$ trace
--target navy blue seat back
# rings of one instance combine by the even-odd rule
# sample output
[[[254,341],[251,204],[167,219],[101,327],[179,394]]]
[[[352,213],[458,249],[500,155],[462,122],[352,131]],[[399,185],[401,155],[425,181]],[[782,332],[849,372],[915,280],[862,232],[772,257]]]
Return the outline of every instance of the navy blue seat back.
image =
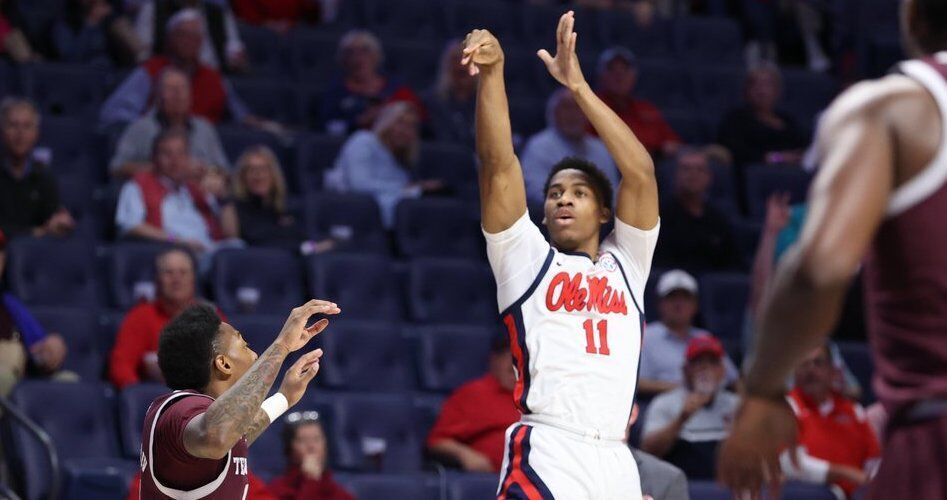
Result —
[[[298,191],[305,193],[316,192],[322,188],[324,172],[332,166],[342,147],[344,139],[340,137],[325,135],[314,135],[306,135],[299,143],[297,151],[297,157]]]
[[[436,395],[424,394],[415,394],[412,399],[415,412],[415,427],[417,434],[422,440],[426,440],[437,419],[440,414],[443,404],[444,398]]]
[[[639,63],[639,72],[640,76],[635,88],[636,95],[648,100],[663,110],[674,109],[693,112],[693,108],[696,104],[694,85],[691,73],[686,67],[666,60],[646,60]]]
[[[387,253],[388,247],[387,238],[381,222],[380,211],[374,198],[368,195],[351,193],[346,194],[321,192],[311,194],[306,201],[306,227],[309,238],[316,240],[332,239],[336,241],[338,250],[375,253]]]
[[[722,339],[740,339],[748,303],[749,291],[749,279],[746,275],[737,273],[707,273],[700,279],[700,305],[706,328],[716,336]]]
[[[421,449],[423,445],[423,436],[417,436],[414,409],[408,396],[378,394],[360,394],[350,393],[335,398],[335,420],[330,440],[335,442],[337,451],[335,464],[341,469],[371,471],[379,467],[384,472],[413,472],[419,470],[421,463]],[[366,451],[374,451],[378,445],[384,448],[383,456],[377,459],[367,456]]]
[[[332,81],[339,73],[335,55],[337,50],[338,36],[330,33],[315,32],[310,30],[297,30],[289,37],[291,65],[298,81]],[[343,2],[347,4],[356,2]]]
[[[740,27],[736,21],[726,18],[706,18],[684,17],[677,20],[677,28],[676,38],[678,55],[692,62],[718,64],[731,64],[737,66],[742,65],[743,43]]]
[[[30,311],[48,333],[59,333],[63,337],[68,349],[63,369],[75,372],[83,381],[96,381],[101,379],[104,369],[104,362],[100,345],[100,331],[101,327],[98,316],[94,310],[80,308],[47,306],[30,308]]]
[[[694,480],[688,480],[689,497],[695,500],[731,500],[734,496],[729,490],[718,484],[712,481]]]
[[[461,196],[468,195],[476,192],[477,180],[477,171],[472,150],[468,147],[451,144],[424,142],[421,146],[416,174],[417,179],[438,179],[444,181],[448,187]]]
[[[425,89],[431,86],[434,82],[438,73],[440,57],[442,49],[441,39],[422,41],[416,41],[418,35],[413,35],[409,41],[391,40],[385,43],[385,61],[389,74],[399,78],[404,83],[416,89]],[[437,9],[436,4],[428,4],[431,10]]]
[[[124,500],[128,496],[130,483],[136,472],[140,471],[137,461],[118,459],[87,459],[69,461],[63,465],[65,478],[64,485],[64,500],[83,500],[87,499],[106,500]]]
[[[790,481],[782,485],[782,500],[833,500],[837,498],[835,494],[830,489],[823,485],[805,483],[797,481]]]
[[[750,215],[758,219],[765,216],[767,199],[774,193],[789,193],[793,204],[804,202],[812,176],[807,172],[793,166],[776,166],[752,165],[746,169],[746,198]]]
[[[455,259],[432,259],[416,259],[411,265],[409,281],[409,291],[411,316],[414,321],[425,323],[439,323],[490,324],[496,320],[497,314],[495,286],[492,274],[485,264]]]
[[[713,120],[712,123],[718,124],[726,112],[741,104],[743,93],[745,77],[745,72],[738,68],[715,67],[691,70],[695,88],[695,96],[704,116]]]
[[[496,474],[464,473],[458,473],[449,475],[448,484],[448,500],[478,500],[495,497],[498,486],[498,478]]]
[[[243,23],[238,23],[239,35],[243,42],[250,64],[250,68],[253,74],[262,75],[278,75],[287,70],[289,65],[288,52],[284,39],[272,30],[261,26],[254,26]],[[246,97],[238,91],[241,97]]]
[[[402,499],[435,500],[439,498],[436,479],[418,475],[369,474],[367,475],[340,475],[339,479],[341,484],[359,500],[383,500]]]
[[[141,439],[145,416],[152,401],[171,390],[161,384],[155,383],[141,383],[125,387],[118,396],[118,408],[119,428],[122,445],[122,452],[127,458],[134,459],[139,458],[141,447]]]
[[[487,327],[445,325],[421,327],[418,333],[418,357],[421,386],[425,391],[448,392],[465,383],[486,373],[491,339],[494,330]]]
[[[450,257],[476,259],[481,258],[485,255],[484,242],[475,205],[451,199],[405,199],[397,206],[395,226],[396,239],[400,253],[408,257]]]
[[[90,243],[77,239],[66,240],[55,238],[20,238],[10,244],[8,250],[7,278],[13,294],[26,303],[33,305],[59,305],[68,304],[73,306],[96,307],[100,302],[100,292],[95,265],[95,251]]]
[[[630,13],[619,10],[612,10],[601,16],[603,27],[610,39],[609,43],[621,45],[631,49],[638,57],[657,58],[668,58],[672,56],[675,49],[674,30],[673,24],[669,21],[657,18],[647,27],[638,26],[633,15]]]
[[[108,286],[112,305],[120,309],[126,310],[141,300],[154,298],[155,289],[155,276],[156,270],[155,261],[158,254],[171,247],[165,244],[137,243],[119,243],[112,247],[108,264],[109,282]]]
[[[304,303],[303,283],[301,266],[296,256],[283,250],[259,248],[220,250],[215,257],[213,275],[214,297],[219,307],[226,313],[245,312],[276,314],[287,314],[292,308]],[[249,308],[242,306],[239,297],[242,289],[257,290],[259,300],[254,307]]]
[[[42,114],[56,116],[74,116],[93,119],[98,115],[100,105],[105,95],[105,83],[107,79],[107,73],[104,69],[89,65],[80,65],[43,63],[30,66],[25,75],[27,95],[39,105]]]
[[[371,0],[366,3],[366,13],[370,24],[375,32],[383,37],[434,41],[435,45],[445,39],[447,32],[447,21],[446,2],[431,2],[424,0],[404,0],[397,2],[392,2],[384,0]],[[386,53],[391,53],[389,48],[386,44]]]
[[[257,77],[253,78],[231,78],[231,81],[235,92],[246,104],[255,115],[278,121],[285,124],[293,124],[301,122],[300,117],[296,89],[291,83],[280,77],[268,78]],[[231,160],[236,160],[237,156],[232,156]]]
[[[401,289],[390,260],[384,256],[365,254],[349,254],[340,253],[314,256],[307,261],[307,269],[309,273],[310,295],[314,297],[322,297],[335,302],[345,311],[346,316],[365,320],[383,320],[396,322],[403,319],[405,306]]]
[[[415,385],[415,375],[412,370],[411,353],[398,331],[389,324],[354,321],[333,321],[331,328],[321,338],[324,348],[323,364],[319,376],[320,383],[327,387],[335,389],[369,391],[402,391],[412,389]]]
[[[836,343],[845,362],[857,380],[862,389],[862,393],[861,402],[866,405],[874,402],[875,398],[872,381],[874,370],[873,360],[870,347],[867,343],[850,341]]]

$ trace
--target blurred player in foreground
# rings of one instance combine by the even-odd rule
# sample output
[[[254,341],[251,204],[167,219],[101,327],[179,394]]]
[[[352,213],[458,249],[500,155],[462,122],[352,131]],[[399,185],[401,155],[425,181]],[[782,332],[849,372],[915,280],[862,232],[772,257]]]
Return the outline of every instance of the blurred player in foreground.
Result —
[[[919,58],[899,64],[897,74],[854,86],[837,99],[823,117],[816,143],[821,167],[810,194],[809,213],[798,245],[784,258],[760,313],[755,353],[746,380],[746,394],[729,439],[720,450],[719,477],[736,492],[756,494],[767,483],[778,483],[778,453],[796,443],[796,424],[785,397],[785,379],[806,354],[823,343],[838,316],[848,284],[863,263],[870,339],[874,352],[876,393],[890,415],[880,469],[869,490],[869,499],[947,499],[947,345],[947,120],[947,4],[942,0],[902,0],[902,19],[907,49]]]
[[[544,221],[552,240],[547,242],[528,215],[522,167],[514,153],[503,75],[504,55],[498,40],[486,30],[475,30],[466,37],[463,62],[480,75],[476,114],[476,143],[481,165],[480,178],[482,221],[490,261],[498,287],[498,305],[509,334],[517,376],[513,398],[523,418],[508,429],[498,494],[500,498],[641,499],[637,467],[624,438],[635,394],[644,318],[641,301],[659,230],[657,189],[652,158],[625,123],[595,95],[583,76],[577,59],[573,12],[568,12],[558,21],[556,57],[541,49],[538,54],[553,77],[569,90],[606,145],[623,177],[619,187],[616,218],[612,211],[610,182],[593,163],[567,157],[553,168],[544,188]],[[600,243],[601,227],[615,217],[615,230]]]
[[[304,347],[309,340],[327,327],[329,321],[324,318],[307,327],[308,318],[316,314],[337,315],[340,311],[334,302],[312,300],[293,310],[276,339],[259,357],[232,326],[222,322],[212,307],[194,306],[184,311],[164,328],[159,342],[158,361],[168,387],[174,391],[156,399],[147,410],[142,437],[140,499],[184,498],[233,499],[246,498],[248,486],[247,447],[281,414],[298,402],[319,369],[320,349],[306,353],[288,370],[277,393],[264,401],[287,355]]]

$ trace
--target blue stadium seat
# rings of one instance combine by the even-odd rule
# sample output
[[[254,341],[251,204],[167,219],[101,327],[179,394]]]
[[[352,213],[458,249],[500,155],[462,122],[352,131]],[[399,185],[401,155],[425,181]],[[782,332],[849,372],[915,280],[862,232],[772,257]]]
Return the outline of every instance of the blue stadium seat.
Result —
[[[867,405],[873,403],[875,399],[872,382],[874,370],[873,360],[870,347],[867,343],[850,341],[841,341],[836,343],[843,358],[846,364],[858,381],[862,389],[862,393],[861,402]]]
[[[72,306],[95,307],[100,303],[100,292],[94,260],[94,249],[88,242],[76,239],[40,238],[19,238],[10,244],[8,250],[7,278],[11,291],[21,300],[30,305]]]
[[[19,67],[7,61],[2,61],[0,64],[0,98],[6,97],[12,95],[17,95],[21,94],[20,87],[21,89],[21,76]]]
[[[690,480],[688,483],[689,497],[695,500],[730,500],[734,497],[729,490],[718,484],[712,481]]]
[[[745,77],[745,72],[738,68],[716,67],[693,69],[692,74],[697,102],[704,116],[711,120],[715,128],[726,113],[735,107],[741,104],[742,100]]]
[[[388,74],[398,77],[405,83],[415,89],[426,89],[432,86],[437,78],[441,53],[443,48],[440,39],[434,39],[427,41],[419,41],[419,35],[415,34],[407,41],[394,39],[385,42],[385,64],[388,70]],[[437,3],[427,3],[427,9],[432,11],[437,9]],[[403,6],[399,3],[397,7],[399,11]]]
[[[296,155],[297,161],[296,171],[298,176],[298,187],[296,191],[307,193],[319,191],[322,187],[324,172],[333,166],[335,160],[339,153],[344,142],[344,138],[335,136],[311,134],[306,136],[298,142],[298,147]]]
[[[496,474],[464,473],[457,473],[448,475],[448,500],[480,500],[495,497],[498,489],[498,478]]]
[[[89,118],[96,118],[105,95],[106,70],[90,65],[78,65],[51,63],[40,63],[28,68],[25,75],[25,87],[27,95],[36,102],[44,115],[59,116],[71,116]]]
[[[454,259],[416,259],[411,265],[409,281],[409,293],[411,316],[414,321],[425,323],[441,323],[490,324],[496,321],[497,313],[495,287],[492,275],[486,265],[481,263]]]
[[[742,65],[743,43],[740,27],[736,21],[726,18],[706,18],[685,17],[677,19],[676,32],[677,54],[690,62],[718,65],[727,64],[738,66]]]
[[[254,115],[286,124],[296,124],[302,121],[299,115],[298,102],[295,87],[285,79],[277,76],[270,78],[252,77],[234,78],[230,79],[236,93],[246,104]],[[237,156],[231,156],[232,160],[236,160]]]
[[[87,382],[72,383],[25,380],[16,385],[10,400],[49,435],[57,451],[60,461],[66,464],[81,460],[115,458],[119,457],[119,447],[116,439],[113,415],[113,392],[106,384]],[[21,426],[15,425],[12,430],[13,457],[17,460],[25,485],[26,498],[32,500],[44,497],[48,487],[49,470],[44,450],[34,437]]]
[[[308,237],[315,240],[322,240],[331,238],[337,242],[337,250],[373,253],[387,253],[389,244],[381,222],[380,211],[374,198],[368,195],[353,193],[331,193],[322,192],[310,194],[306,200],[306,227]]]
[[[635,89],[635,94],[650,101],[663,110],[676,109],[681,110],[681,114],[688,113],[693,118],[696,103],[694,83],[692,75],[688,68],[671,60],[639,60],[638,79]]]
[[[285,178],[290,179],[297,178],[293,170],[295,167],[294,148],[291,144],[287,144],[283,138],[267,132],[234,125],[223,125],[218,127],[218,131],[226,156],[235,164],[244,151],[251,146],[264,145],[272,149],[278,159]],[[287,187],[291,188],[293,183],[291,181]]]
[[[337,51],[338,35],[330,33],[318,32],[310,30],[296,30],[289,37],[290,47],[291,64],[297,81],[333,81],[339,74],[335,55]],[[346,4],[357,2],[342,2]]]
[[[782,69],[784,96],[782,106],[796,121],[798,126],[804,130],[813,130],[815,116],[829,105],[831,101],[839,91],[839,86],[835,79],[826,74],[816,73],[798,69]]]
[[[451,34],[462,36],[476,28],[488,29],[501,40],[505,40],[508,45],[521,38],[522,10],[519,6],[510,3],[497,0],[489,0],[481,2],[451,2],[448,11]]]
[[[791,197],[791,204],[797,204],[805,201],[810,182],[812,178],[811,174],[799,168],[791,166],[775,166],[753,165],[746,168],[746,198],[750,215],[760,220],[765,216],[766,204],[768,197],[775,193],[789,193]]]
[[[737,247],[741,253],[743,262],[749,266],[755,257],[756,252],[759,244],[762,228],[762,224],[756,221],[746,219],[739,217],[735,217],[731,222]]]
[[[166,245],[151,243],[133,242],[115,244],[111,249],[108,263],[109,289],[112,305],[120,309],[127,310],[141,300],[154,298],[155,260],[158,254],[171,247]]]
[[[226,313],[242,312],[253,313],[288,314],[289,310],[303,303],[303,283],[301,266],[296,256],[282,250],[261,248],[220,250],[215,256],[212,283],[216,304]],[[254,307],[242,306],[239,296],[242,290],[257,290],[259,299]]]
[[[737,273],[707,273],[700,280],[700,307],[706,328],[716,336],[722,339],[740,339],[747,308],[749,292],[749,279],[746,275]]]
[[[385,500],[400,499],[437,500],[439,497],[436,479],[425,475],[363,474],[355,474],[351,475],[339,474],[337,480],[359,500]]]
[[[540,98],[534,96],[530,98],[519,99],[509,102],[510,110],[510,116],[513,133],[519,136],[524,141],[532,135],[541,131],[546,127],[545,102]]]
[[[475,204],[451,199],[431,198],[429,199],[405,199],[396,207],[395,234],[398,247],[401,254],[408,257],[450,257],[476,259],[485,256],[484,241],[480,228],[479,215]]]
[[[272,30],[261,26],[253,26],[239,21],[238,28],[240,37],[244,44],[250,65],[250,71],[257,75],[278,75],[284,73],[289,68],[288,54],[285,39]],[[245,96],[238,92],[241,97]]]
[[[313,256],[307,262],[311,296],[326,298],[338,303],[348,317],[364,320],[383,320],[397,322],[405,317],[405,306],[402,290],[391,263],[388,257],[368,254],[350,254],[339,253]]]
[[[835,500],[837,497],[832,491],[823,485],[812,484],[795,481],[789,481],[782,485],[782,500]]]
[[[374,394],[349,393],[335,397],[335,420],[329,440],[335,442],[336,452],[334,464],[341,469],[398,473],[419,471],[421,463],[421,452],[423,437],[417,435],[414,409],[409,396]],[[383,449],[382,457],[375,458],[366,454]]]
[[[138,460],[102,459],[83,459],[79,461],[72,461],[66,464],[64,469],[65,477],[65,500],[83,500],[87,499],[106,500],[124,500],[128,497],[130,483],[135,474],[139,469]]]
[[[415,411],[415,430],[422,441],[426,441],[427,437],[434,425],[441,411],[444,399],[440,396],[428,394],[415,394],[412,399],[412,403]]]
[[[602,15],[603,31],[607,32],[610,43],[624,46],[633,50],[638,57],[657,58],[657,57],[668,58],[673,57],[674,47],[674,32],[673,25],[669,22],[659,18],[654,20],[649,27],[639,27],[631,13],[614,10]]]
[[[369,24],[376,33],[382,37],[421,40],[445,40],[447,33],[447,13],[445,7],[446,2],[431,2],[424,0],[404,0],[397,2],[392,2],[385,0],[370,0],[366,2],[366,12]],[[390,47],[386,43],[386,49]]]
[[[659,320],[658,309],[658,298],[656,290],[657,283],[660,278],[668,269],[653,267],[650,272],[644,292],[644,307],[646,319],[650,322]]]
[[[664,116],[670,126],[681,138],[685,143],[692,144],[705,144],[713,140],[710,132],[705,126],[705,121],[691,112],[680,110],[682,111],[675,111],[665,112]]]
[[[340,320],[332,322],[331,330],[325,332],[321,339],[325,353],[319,377],[320,383],[329,388],[345,390],[366,391],[403,391],[413,389],[416,384],[411,352],[396,328],[392,328],[390,324],[359,321],[355,320],[347,321]]]
[[[101,327],[97,314],[92,310],[81,308],[74,308],[45,306],[29,308],[31,312],[40,324],[46,329],[47,333],[59,333],[63,338],[69,350],[62,369],[74,372],[87,381],[97,381],[103,376],[104,366],[99,332]]]
[[[104,167],[108,160],[99,136],[93,134],[87,122],[77,117],[44,117],[41,122],[39,148],[47,148],[51,155],[50,168],[60,186],[60,192],[66,206],[71,208],[71,195],[84,197],[74,201],[88,203],[93,187],[105,181],[107,172]]]
[[[161,384],[155,383],[141,383],[128,386],[121,391],[118,397],[118,407],[119,429],[122,445],[122,452],[128,459],[135,459],[140,456],[141,444],[141,439],[145,416],[152,401],[158,397],[169,392],[168,388]]]
[[[469,147],[443,143],[424,142],[421,146],[416,176],[422,179],[440,179],[459,195],[471,198],[475,198],[477,182],[477,169],[474,162],[473,151]]]
[[[466,382],[483,375],[487,369],[487,362],[492,335],[495,330],[485,327],[445,325],[443,326],[428,326],[419,328],[418,337],[418,360],[421,386],[425,391],[448,392]]]

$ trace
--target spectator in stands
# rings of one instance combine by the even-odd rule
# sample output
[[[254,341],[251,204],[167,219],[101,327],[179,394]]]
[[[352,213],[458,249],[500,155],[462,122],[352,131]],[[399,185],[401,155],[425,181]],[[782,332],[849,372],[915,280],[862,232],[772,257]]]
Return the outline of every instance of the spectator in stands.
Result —
[[[77,380],[76,374],[61,371],[68,349],[61,335],[54,332],[47,332],[32,315],[26,306],[10,293],[0,293],[0,396],[6,397],[18,381],[26,376],[53,376],[59,380]],[[5,263],[6,238],[0,231],[0,279],[2,279]]]
[[[235,224],[235,227],[225,231],[236,235],[251,246],[265,246],[283,248],[293,252],[300,252],[305,255],[327,251],[335,247],[335,241],[331,239],[317,242],[306,240],[303,232],[296,218],[286,208],[286,185],[277,157],[270,148],[261,145],[248,148],[238,160],[234,177],[235,219],[224,218],[224,224]]]
[[[178,128],[161,131],[154,140],[152,159],[154,166],[153,171],[138,173],[122,187],[118,202],[115,222],[123,236],[183,245],[197,254],[205,254],[220,245],[225,235],[220,225],[219,212],[233,208],[229,205],[221,209],[215,200],[192,180],[195,176],[195,168],[190,159],[187,132]]]
[[[53,27],[52,36],[54,49],[60,61],[75,63],[91,63],[127,67],[135,64],[141,44],[130,22],[119,12],[114,9],[108,0],[69,0],[65,6],[65,15]]]
[[[104,126],[133,121],[141,116],[147,109],[157,78],[166,67],[174,66],[188,74],[190,79],[193,114],[202,117],[215,124],[222,122],[227,118],[250,125],[265,127],[274,125],[251,116],[245,105],[235,94],[230,84],[216,69],[201,63],[200,56],[203,39],[203,18],[200,12],[194,9],[182,9],[167,21],[167,38],[165,42],[165,55],[156,55],[145,61],[127,77],[104,103],[100,113],[100,123]]]
[[[547,124],[546,129],[532,136],[525,145],[521,157],[522,167],[527,197],[531,204],[541,204],[545,198],[545,184],[553,167],[565,157],[574,157],[586,160],[596,165],[611,182],[613,190],[617,190],[620,177],[616,166],[602,141],[590,133],[591,127],[581,108],[567,89],[561,88],[552,94],[547,102],[546,118]]]
[[[655,266],[668,268],[679,267],[694,273],[727,270],[737,268],[742,264],[729,218],[709,201],[709,191],[714,179],[707,155],[700,151],[684,147],[677,156],[672,197],[666,198],[661,206],[662,232],[655,253]]]
[[[641,491],[645,498],[649,497],[653,500],[689,500],[687,478],[683,471],[671,464],[633,446],[629,446],[636,463],[641,483]],[[639,418],[639,405],[634,403],[628,425],[629,432]]]
[[[0,53],[16,63],[26,63],[37,59],[38,55],[22,30],[23,22],[17,2],[7,0],[0,3]]]
[[[674,155],[681,144],[681,139],[670,126],[656,106],[648,101],[634,97],[634,90],[638,76],[637,57],[630,51],[622,47],[614,47],[603,52],[598,61],[599,89],[598,94],[628,125],[646,148],[655,156],[666,155]]]
[[[690,339],[687,346],[684,370],[685,384],[658,396],[649,404],[643,430],[642,450],[664,459],[682,469],[690,479],[711,479],[715,477],[716,448],[727,435],[739,402],[738,395],[723,389],[725,375],[724,350],[719,341],[711,336],[701,336]]]
[[[513,391],[516,380],[512,365],[509,343],[505,338],[498,336],[492,342],[487,374],[460,387],[444,402],[441,412],[427,439],[427,449],[432,455],[458,465],[465,471],[480,472],[499,472],[504,454],[505,430],[519,419],[520,415],[513,404]]]
[[[374,196],[380,208],[384,225],[388,228],[393,228],[396,205],[403,199],[419,197],[423,194],[441,191],[445,185],[439,180],[411,181],[411,170],[417,161],[420,144],[419,133],[419,116],[415,108],[409,102],[392,102],[382,109],[371,131],[359,131],[353,134],[344,145],[332,169],[326,172],[325,183],[328,188],[342,192],[364,192]]]
[[[664,273],[659,279],[656,290],[659,299],[658,308],[660,321],[646,324],[639,370],[638,392],[651,395],[679,389],[685,382],[686,370],[682,370],[687,350],[694,339],[712,337],[710,332],[694,327],[693,322],[698,312],[698,288],[697,281],[685,271],[676,269]],[[721,353],[724,381],[727,386],[738,382],[739,374],[734,364],[725,353]]]
[[[381,43],[376,36],[366,30],[352,30],[343,35],[338,46],[337,59],[343,73],[341,80],[334,83],[326,92],[323,99],[320,119],[324,122],[328,131],[334,134],[350,133],[359,129],[371,129],[384,104],[401,100],[413,103],[418,111],[418,119],[423,118],[421,100],[413,90],[393,77],[384,75],[381,71],[384,55]]]
[[[110,163],[111,176],[121,179],[128,179],[141,172],[152,171],[151,152],[155,137],[163,130],[171,128],[181,128],[187,130],[191,155],[206,168],[216,166],[229,169],[229,163],[225,155],[220,139],[214,126],[204,118],[191,114],[192,102],[191,89],[187,74],[175,67],[169,66],[162,71],[156,83],[154,108],[145,115],[131,123],[121,135]]]
[[[729,149],[736,165],[740,167],[756,163],[779,164],[798,164],[802,158],[803,149],[806,145],[806,138],[790,115],[777,109],[782,95],[782,79],[778,67],[770,64],[764,64],[748,72],[745,85],[745,104],[728,112],[718,128],[718,143]],[[742,169],[737,169],[738,178],[742,180]]]
[[[261,25],[278,33],[284,35],[298,22],[313,24],[320,22],[321,9],[319,0],[231,0],[234,13],[244,22],[253,25]]]
[[[155,261],[155,297],[153,301],[143,302],[133,307],[122,321],[110,358],[109,367],[109,378],[119,389],[134,383],[149,381],[162,382],[163,378],[157,360],[158,341],[161,330],[172,318],[189,306],[199,302],[196,292],[196,273],[193,258],[183,249],[170,249],[158,255]]]
[[[457,39],[449,41],[442,54],[436,83],[423,97],[423,101],[429,114],[429,128],[435,140],[473,146],[474,138],[474,118],[477,77],[470,74],[467,68],[461,64],[463,44]]]
[[[40,114],[33,104],[26,99],[9,97],[0,101],[0,132],[2,139],[0,154],[0,230],[9,238],[28,235],[38,237],[47,235],[62,236],[69,234],[75,228],[75,223],[68,211],[61,205],[58,185],[45,162],[33,158],[34,150],[39,138]]]
[[[219,2],[208,0],[153,0],[142,5],[137,14],[135,25],[135,29],[141,42],[140,58],[144,60],[161,52],[166,41],[164,27],[175,14],[185,9],[195,9],[200,15],[202,42],[200,46],[200,63],[214,69],[230,72],[242,72],[248,69],[248,59],[232,12],[227,2]]]
[[[291,412],[286,418],[282,433],[283,446],[288,465],[286,472],[270,481],[269,491],[280,500],[312,499],[317,500],[354,500],[355,497],[334,481],[331,471],[327,468],[328,450],[326,435],[316,411]]]
[[[786,396],[796,415],[799,429],[798,467],[792,462],[787,451],[781,459],[783,471],[789,478],[822,484],[829,484],[840,488],[849,499],[856,488],[866,483],[874,472],[880,460],[880,449],[877,437],[862,407],[834,389],[834,385],[839,373],[832,361],[831,347],[827,344],[813,350],[797,368],[794,379],[795,388]]]

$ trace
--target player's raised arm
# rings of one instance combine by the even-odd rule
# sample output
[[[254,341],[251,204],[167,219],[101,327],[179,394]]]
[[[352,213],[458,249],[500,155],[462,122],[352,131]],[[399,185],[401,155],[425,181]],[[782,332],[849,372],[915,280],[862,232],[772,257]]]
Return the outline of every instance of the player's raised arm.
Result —
[[[772,287],[763,298],[752,363],[746,376],[745,397],[730,436],[723,446],[718,469],[721,480],[737,491],[758,491],[763,485],[765,474],[771,482],[777,480],[779,467],[777,455],[785,447],[794,444],[796,422],[784,399],[786,378],[806,353],[824,343],[841,309],[846,291],[885,213],[894,180],[895,145],[890,106],[892,95],[879,91],[878,82],[856,86],[833,105],[824,117],[817,144],[823,163],[810,193],[808,214],[799,242],[780,263]],[[765,463],[769,468],[765,473],[761,465]]]
[[[260,408],[264,398],[270,389],[287,355],[305,346],[309,340],[327,327],[329,320],[323,319],[307,327],[308,318],[316,314],[336,314],[340,311],[334,303],[312,300],[301,306],[293,309],[276,340],[258,358],[244,376],[212,403],[205,412],[192,419],[185,429],[183,442],[186,450],[193,456],[216,459],[224,457],[243,436],[247,434],[251,442],[269,423],[268,413]],[[299,380],[303,384],[291,383],[293,388],[305,387],[318,371],[318,362],[322,352],[318,349],[303,356],[286,375],[287,380]],[[282,393],[287,407],[297,403],[302,393],[294,393]],[[265,425],[261,423],[261,418],[268,419]],[[285,380],[281,390],[287,385]]]
[[[650,155],[625,122],[606,105],[593,91],[584,78],[576,53],[577,33],[573,32],[575,14],[571,10],[560,17],[556,37],[557,48],[555,58],[544,49],[537,52],[553,77],[572,92],[577,102],[607,147],[622,176],[617,202],[617,216],[622,222],[642,230],[650,230],[656,226],[659,216],[658,193],[653,161]]]
[[[498,40],[488,30],[473,30],[464,40],[463,63],[469,66],[471,73],[480,73],[476,109],[476,148],[480,162],[479,181],[483,227],[489,233],[498,233],[510,227],[527,212],[525,189],[520,163],[514,152],[508,104],[503,73],[504,67],[504,54]]]

